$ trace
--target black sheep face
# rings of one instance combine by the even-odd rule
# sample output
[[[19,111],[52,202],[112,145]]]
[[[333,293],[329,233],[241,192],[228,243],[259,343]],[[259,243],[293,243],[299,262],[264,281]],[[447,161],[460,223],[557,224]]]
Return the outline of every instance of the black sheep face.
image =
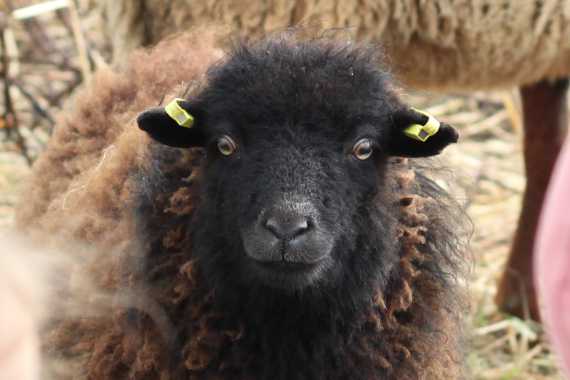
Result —
[[[207,277],[226,286],[266,288],[284,292],[336,288],[367,281],[384,282],[397,257],[397,244],[393,229],[396,218],[387,178],[390,174],[387,163],[390,156],[427,156],[439,153],[445,146],[457,140],[457,134],[450,126],[442,125],[439,132],[425,142],[410,139],[402,131],[412,123],[425,123],[427,118],[400,103],[391,91],[387,74],[383,71],[375,48],[320,40],[303,42],[274,38],[251,45],[240,45],[225,60],[208,71],[208,85],[195,97],[178,104],[195,119],[191,128],[181,127],[160,108],[149,110],[139,116],[139,126],[159,142],[176,147],[202,146],[206,148],[207,156],[203,177],[203,195],[196,218],[193,253],[202,261]]]

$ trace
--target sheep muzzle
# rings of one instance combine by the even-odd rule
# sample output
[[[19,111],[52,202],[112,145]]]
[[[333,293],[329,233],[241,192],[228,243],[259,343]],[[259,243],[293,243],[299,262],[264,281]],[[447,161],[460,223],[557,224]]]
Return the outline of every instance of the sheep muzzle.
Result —
[[[279,202],[274,202],[272,208],[262,210],[253,226],[245,229],[242,233],[246,255],[262,281],[273,287],[289,287],[298,288],[311,284],[317,279],[329,260],[333,245],[333,239],[327,231],[321,226],[319,214],[313,204],[307,200],[295,200],[285,199]]]

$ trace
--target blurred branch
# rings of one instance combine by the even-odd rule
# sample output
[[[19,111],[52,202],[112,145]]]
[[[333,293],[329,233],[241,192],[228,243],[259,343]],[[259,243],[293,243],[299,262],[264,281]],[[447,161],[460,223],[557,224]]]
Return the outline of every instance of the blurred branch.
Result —
[[[11,79],[9,54],[7,46],[8,25],[7,20],[3,13],[0,17],[0,48],[2,67],[1,66],[0,77],[4,82],[3,94],[4,96],[4,113],[3,117],[6,134],[8,138],[13,138],[20,152],[30,166],[32,161],[27,146],[19,128],[18,118],[14,110],[14,106],[11,91],[12,80]]]
[[[27,91],[19,81],[14,81],[13,84],[20,92],[32,105],[34,111],[39,115],[49,121],[52,126],[56,123],[48,110],[43,108],[30,92]]]
[[[29,25],[27,31],[43,50],[49,49],[51,44],[46,37],[38,23],[31,19],[44,14],[64,9],[68,10],[70,17],[70,27],[75,44],[79,55],[79,59],[81,70],[84,80],[89,80],[91,75],[91,67],[89,61],[88,47],[80,24],[80,19],[75,1],[69,0],[50,0],[42,3],[16,9],[11,12],[11,17],[16,20],[20,20]],[[67,27],[66,21],[62,19],[62,20]]]
[[[79,58],[80,64],[82,70],[83,78],[86,82],[90,79],[91,75],[91,70],[88,57],[88,47],[81,28],[80,23],[80,19],[75,2],[69,0],[69,10],[73,35],[77,49],[79,54]]]
[[[21,154],[29,164],[33,161],[48,139],[55,124],[54,114],[61,108],[63,103],[82,82],[89,80],[95,67],[104,67],[106,63],[96,44],[88,40],[86,32],[97,34],[97,14],[91,5],[80,13],[78,0],[46,0],[33,5],[20,7],[24,3],[8,0],[1,0],[3,3],[1,9],[6,12],[0,14],[0,149]]]
[[[20,8],[13,11],[11,15],[14,19],[19,20],[23,20],[31,18],[50,12],[60,9],[69,7],[69,0],[50,0],[37,4],[25,7]]]

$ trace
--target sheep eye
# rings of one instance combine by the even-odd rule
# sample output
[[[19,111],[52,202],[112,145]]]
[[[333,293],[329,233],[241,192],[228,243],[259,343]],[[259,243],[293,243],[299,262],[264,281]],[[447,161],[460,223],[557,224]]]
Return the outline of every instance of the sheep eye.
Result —
[[[225,135],[220,138],[217,143],[217,147],[221,154],[225,156],[229,156],[233,154],[237,149],[237,145],[236,144],[230,137]]]
[[[357,159],[361,160],[365,160],[372,156],[373,150],[372,142],[368,139],[365,138],[360,140],[354,145],[352,153]]]

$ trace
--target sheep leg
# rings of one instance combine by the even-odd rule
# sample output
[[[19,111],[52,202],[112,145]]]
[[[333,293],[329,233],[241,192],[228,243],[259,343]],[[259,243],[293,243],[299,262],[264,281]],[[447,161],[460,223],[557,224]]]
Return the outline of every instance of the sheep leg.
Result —
[[[524,318],[539,320],[539,311],[532,281],[533,262],[532,255],[536,229],[546,189],[550,178],[551,172],[562,144],[568,122],[566,95],[569,81],[565,79],[553,83],[544,81],[521,88],[521,93],[523,108],[524,130],[524,157],[527,182],[519,221],[510,255],[497,292],[496,302],[500,309],[511,314]]]

